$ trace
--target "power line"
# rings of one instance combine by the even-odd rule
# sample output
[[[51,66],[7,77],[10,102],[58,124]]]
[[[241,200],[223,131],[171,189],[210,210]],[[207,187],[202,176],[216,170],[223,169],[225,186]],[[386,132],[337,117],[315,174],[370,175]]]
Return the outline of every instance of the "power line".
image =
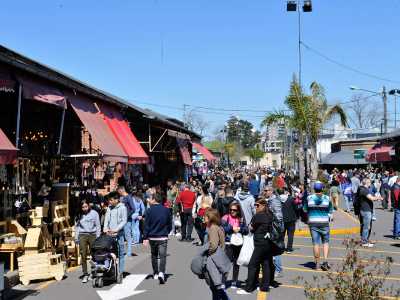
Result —
[[[330,62],[339,66],[343,68],[344,69],[357,73],[364,76],[383,81],[394,83],[400,83],[400,81],[390,79],[379,76],[359,70],[355,68],[348,65],[342,63],[336,60],[331,58],[319,51],[306,44],[303,42],[300,43],[308,50]]]

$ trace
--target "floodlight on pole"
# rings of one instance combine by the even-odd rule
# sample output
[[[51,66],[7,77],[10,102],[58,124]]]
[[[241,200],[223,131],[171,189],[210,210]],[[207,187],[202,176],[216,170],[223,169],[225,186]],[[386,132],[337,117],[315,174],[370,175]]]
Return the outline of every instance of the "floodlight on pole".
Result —
[[[295,1],[287,1],[287,10],[288,12],[297,11],[297,2]]]
[[[312,12],[312,4],[311,0],[305,0],[303,6],[303,12]]]

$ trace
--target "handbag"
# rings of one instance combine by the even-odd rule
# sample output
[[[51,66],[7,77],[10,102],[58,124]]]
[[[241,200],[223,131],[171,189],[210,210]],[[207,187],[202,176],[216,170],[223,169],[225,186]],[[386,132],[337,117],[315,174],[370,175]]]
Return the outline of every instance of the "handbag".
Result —
[[[254,250],[254,243],[253,236],[254,235],[250,234],[243,237],[243,245],[241,250],[237,261],[237,265],[244,266],[248,266],[249,263]]]
[[[230,243],[232,244],[230,245],[239,246],[243,245],[244,240],[243,239],[243,235],[240,233],[233,233],[231,236]]]

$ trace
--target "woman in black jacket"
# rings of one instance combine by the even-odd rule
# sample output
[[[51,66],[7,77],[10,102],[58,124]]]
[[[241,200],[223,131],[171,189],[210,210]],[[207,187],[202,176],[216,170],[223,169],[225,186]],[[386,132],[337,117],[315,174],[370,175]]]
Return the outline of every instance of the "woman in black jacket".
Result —
[[[293,253],[293,241],[297,218],[297,206],[295,203],[294,198],[290,195],[286,189],[277,190],[282,203],[282,210],[284,225],[284,235],[287,236],[287,242],[286,253]]]
[[[262,265],[262,280],[260,286],[260,291],[268,293],[270,285],[273,281],[275,269],[273,262],[272,249],[273,245],[269,238],[273,220],[273,214],[268,210],[267,201],[259,198],[255,204],[256,212],[251,221],[249,228],[254,235],[254,250],[248,266],[248,277],[246,286],[244,290],[239,290],[237,294],[248,294],[253,292],[256,288],[258,280],[259,270],[259,266]]]

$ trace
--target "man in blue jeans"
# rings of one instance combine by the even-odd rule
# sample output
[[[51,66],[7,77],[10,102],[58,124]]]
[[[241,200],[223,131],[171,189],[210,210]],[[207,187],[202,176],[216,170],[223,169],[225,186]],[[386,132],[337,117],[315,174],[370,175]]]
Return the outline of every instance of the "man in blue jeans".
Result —
[[[133,196],[133,200],[135,207],[135,211],[132,215],[132,236],[133,240],[132,244],[136,245],[140,243],[141,237],[140,226],[140,222],[142,221],[144,213],[145,213],[145,207],[143,202],[141,198],[140,198],[135,194],[134,198]]]
[[[127,221],[127,209],[125,205],[119,201],[119,194],[116,192],[112,192],[107,196],[110,205],[107,209],[105,216],[103,232],[111,236],[115,236],[118,240],[119,256],[119,269],[120,275],[121,277],[124,271],[125,260],[124,231],[124,227]]]
[[[132,256],[132,221],[133,221],[132,217],[135,212],[135,204],[132,196],[126,192],[126,190],[124,186],[119,186],[117,190],[118,193],[120,197],[120,202],[126,206],[127,210],[127,221],[125,225],[123,230],[124,232],[124,237],[127,242],[127,256],[130,257]]]
[[[357,193],[357,198],[356,200],[359,207],[360,231],[362,248],[363,247],[371,248],[375,245],[369,241],[372,228],[372,219],[374,206],[372,201],[382,200],[382,196],[373,196],[370,191],[371,181],[369,178],[364,178],[362,181]]]
[[[320,266],[322,270],[327,271],[331,268],[328,262],[330,229],[329,225],[333,211],[333,207],[331,199],[327,195],[323,194],[324,186],[322,182],[316,181],[313,187],[315,193],[310,195],[304,203],[303,210],[308,216],[308,223],[312,239],[315,264],[315,269],[318,270]],[[319,265],[320,255],[320,247],[322,243],[324,261],[321,266]]]
[[[392,206],[394,210],[394,213],[393,238],[399,240],[400,238],[400,187],[400,175],[396,180],[391,189],[391,192]]]

